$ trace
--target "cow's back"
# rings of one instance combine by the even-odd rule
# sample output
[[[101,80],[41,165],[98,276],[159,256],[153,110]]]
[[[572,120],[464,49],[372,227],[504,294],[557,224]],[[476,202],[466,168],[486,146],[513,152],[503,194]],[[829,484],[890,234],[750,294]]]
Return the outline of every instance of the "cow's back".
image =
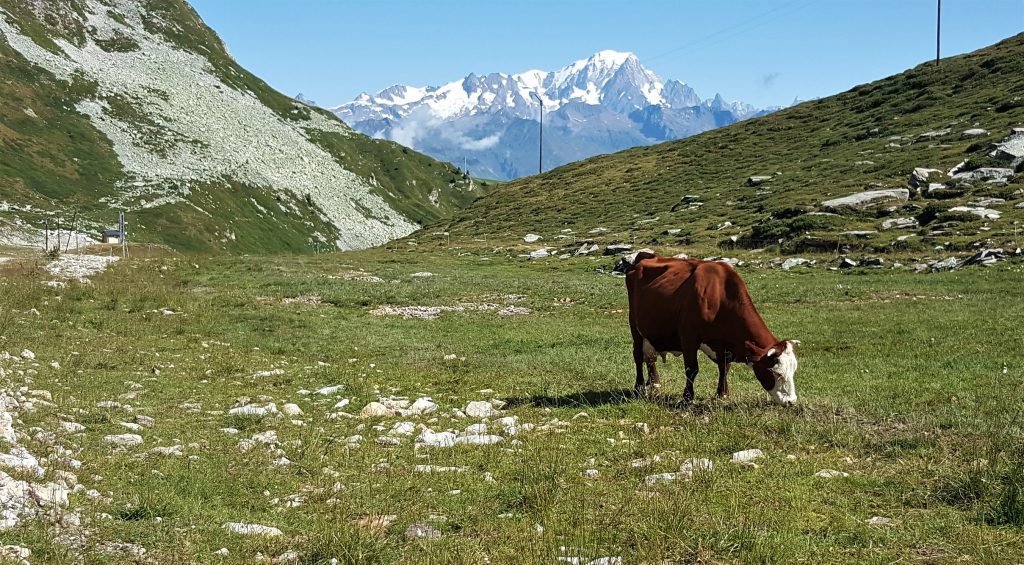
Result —
[[[680,351],[682,347],[681,339],[691,334],[696,338],[709,331],[721,317],[732,318],[736,313],[732,311],[735,305],[749,304],[750,300],[745,285],[732,267],[721,262],[651,257],[637,262],[626,278],[629,301],[631,330],[649,340],[658,351]]]

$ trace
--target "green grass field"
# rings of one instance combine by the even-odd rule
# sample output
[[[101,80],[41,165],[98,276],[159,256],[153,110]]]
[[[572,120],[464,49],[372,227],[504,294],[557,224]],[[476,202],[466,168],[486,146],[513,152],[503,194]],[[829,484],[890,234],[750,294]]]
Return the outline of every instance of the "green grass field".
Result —
[[[1018,563],[1024,560],[1024,446],[1022,411],[1020,262],[932,275],[867,269],[848,272],[740,269],[763,316],[778,337],[801,339],[797,409],[771,406],[747,367],[733,368],[731,400],[714,400],[715,367],[703,357],[694,404],[682,404],[682,362],[672,359],[663,370],[664,394],[644,401],[628,395],[633,379],[624,280],[594,271],[612,266],[610,258],[533,262],[484,256],[377,251],[318,256],[137,259],[116,264],[90,284],[51,289],[27,262],[7,262],[0,280],[0,351],[33,350],[34,362],[1,361],[4,389],[50,390],[53,404],[17,414],[23,445],[46,462],[47,482],[66,469],[99,498],[72,492],[70,506],[2,533],[3,543],[30,547],[33,563],[250,562],[295,551],[300,562],[555,563],[560,558],[621,557],[623,563],[833,563],[949,562]],[[453,414],[472,400],[505,401],[501,413],[489,418],[487,433],[503,437],[497,444],[413,448],[419,429],[395,446],[377,445],[397,421],[458,432],[483,420]],[[360,418],[360,409],[381,397],[431,397],[439,409],[424,415]],[[677,471],[686,458],[709,458],[715,468],[686,479],[646,486],[645,476]],[[380,306],[459,306],[430,320],[371,315]],[[233,406],[296,403],[304,414],[260,418],[227,415]],[[279,527],[280,537],[248,537],[223,530],[228,521]],[[143,444],[116,453],[103,437],[126,432],[142,435]],[[758,469],[729,463],[732,452],[763,449]],[[277,440],[242,451],[239,440],[274,430]],[[429,524],[441,537],[406,539],[411,524]],[[415,465],[459,467],[457,472],[418,473]],[[517,416],[520,433],[511,436],[497,420]],[[529,309],[506,317],[480,304]],[[182,456],[156,455],[150,449],[175,445]],[[138,417],[147,427],[133,433],[120,424]],[[132,411],[96,406],[105,400],[132,405]],[[77,470],[62,463],[62,450],[83,463]],[[334,385],[343,387],[330,395],[299,394]],[[848,473],[849,477],[816,478],[826,468]],[[639,468],[631,462],[657,455],[662,460]],[[61,429],[70,420],[86,426],[81,433]],[[867,523],[875,516],[892,520],[884,526]],[[60,516],[80,514],[78,527]]]

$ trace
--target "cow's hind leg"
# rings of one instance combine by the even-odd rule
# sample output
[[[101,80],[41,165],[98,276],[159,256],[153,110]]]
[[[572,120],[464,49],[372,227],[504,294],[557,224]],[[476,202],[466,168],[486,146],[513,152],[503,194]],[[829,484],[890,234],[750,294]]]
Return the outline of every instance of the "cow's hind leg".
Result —
[[[643,342],[643,357],[647,368],[648,374],[647,385],[649,389],[661,389],[660,377],[656,365],[658,353],[650,342],[645,339]]]
[[[636,371],[636,375],[634,387],[634,391],[638,394],[643,392],[644,384],[644,375],[643,371],[644,363],[644,350],[643,345],[645,340],[640,336],[635,334],[633,337],[633,355]]]
[[[686,384],[683,397],[686,402],[692,402],[694,398],[694,381],[699,371],[698,362],[698,347],[685,347],[683,353],[683,357],[685,369]]]

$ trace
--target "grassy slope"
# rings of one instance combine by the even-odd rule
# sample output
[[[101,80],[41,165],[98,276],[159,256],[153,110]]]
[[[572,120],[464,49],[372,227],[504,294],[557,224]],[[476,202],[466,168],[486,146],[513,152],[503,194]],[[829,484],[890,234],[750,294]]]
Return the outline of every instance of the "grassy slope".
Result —
[[[97,199],[113,194],[124,175],[108,140],[90,125],[89,119],[73,110],[76,102],[95,93],[93,87],[83,80],[68,84],[29,64],[4,42],[0,46],[0,199],[21,205],[30,204],[42,210],[21,215],[28,221],[40,221],[57,213],[67,218],[77,211],[89,220],[109,224],[117,216]],[[261,189],[234,184],[197,192],[189,202],[140,211],[133,216],[136,239],[169,243],[184,251],[232,250],[237,252],[309,250],[308,235],[317,229],[330,238],[334,230],[311,211],[261,218],[247,197],[251,196],[268,209],[272,195]],[[317,132],[311,137],[348,169],[362,177],[376,182],[378,193],[394,208],[415,222],[435,222],[467,204],[482,191],[469,192],[451,164],[439,162],[390,142],[373,140],[355,132],[344,135]],[[238,65],[227,54],[217,36],[184,1],[144,0],[153,18],[147,22],[147,29],[206,57],[225,84],[251,92],[282,117],[300,124],[311,111],[336,119],[330,112],[298,105]],[[59,36],[79,44],[85,38],[75,16],[80,7],[74,1],[52,12],[57,15],[48,21],[38,21],[21,0],[4,0],[3,8],[16,16],[24,31],[45,48],[60,51],[51,38]],[[213,213],[213,218],[193,208],[193,203]],[[229,227],[236,235],[235,241],[224,237]],[[113,45],[109,49],[132,49],[131,45]],[[32,118],[23,111],[29,107],[39,118]],[[436,190],[437,206],[430,202],[431,193]]]
[[[60,436],[82,448],[77,475],[87,487],[114,493],[111,505],[71,496],[89,530],[88,561],[132,562],[131,557],[105,554],[98,548],[112,541],[140,543],[157,562],[222,562],[211,553],[228,546],[228,562],[251,563],[257,554],[298,550],[306,561],[492,563],[553,562],[557,556],[622,556],[625,562],[746,562],[875,563],[903,561],[1017,562],[1024,558],[1021,423],[1021,301],[1004,299],[1018,287],[1020,264],[934,275],[869,271],[844,274],[741,270],[763,315],[779,336],[802,339],[798,410],[771,407],[746,367],[733,368],[731,401],[713,401],[714,371],[703,357],[695,405],[679,405],[683,379],[678,359],[665,366],[666,389],[663,401],[630,400],[622,394],[633,382],[622,279],[593,273],[594,260],[513,263],[437,254],[381,252],[270,258],[182,259],[134,260],[96,278],[95,284],[54,291],[9,264],[0,295],[0,349],[32,348],[40,361],[29,388],[52,390],[56,406],[21,415],[24,425],[56,430],[59,413],[86,424],[84,434]],[[373,441],[398,419],[458,430],[477,420],[452,419],[451,409],[490,396],[504,400],[522,423],[569,422],[561,433],[537,430],[517,436],[521,444],[413,451],[409,437],[397,448],[378,447]],[[447,314],[434,321],[373,317],[368,311],[379,305],[428,305],[504,301],[508,293],[524,294],[530,316],[502,317],[489,313]],[[376,387],[385,395],[431,395],[442,409],[423,418],[328,419],[337,398],[351,398],[350,413],[377,398]],[[135,413],[155,417],[156,425],[141,432],[145,444],[125,454],[113,454],[101,439],[133,415],[95,405],[107,398],[132,403]],[[35,562],[71,561],[50,530],[30,523],[4,534],[4,542],[31,546]],[[241,398],[301,405],[301,427],[282,419],[244,419],[223,414]],[[716,469],[701,480],[641,488],[645,475],[676,470],[685,457],[709,457]],[[275,429],[292,466],[272,469],[266,447],[240,452],[237,438]],[[280,527],[286,535],[276,539],[240,538],[219,528],[226,521],[249,521]],[[731,452],[758,447],[768,455],[758,470],[728,464]],[[351,523],[369,514],[395,514],[396,523],[377,535]],[[409,541],[401,534],[409,524],[425,522],[439,528],[442,539]],[[140,456],[152,447],[180,442],[197,458]],[[354,264],[391,282],[373,283],[332,278],[352,270]],[[464,473],[426,475],[412,470],[418,464],[467,467]],[[345,388],[331,397],[302,396],[296,391],[338,384]],[[282,297],[320,295],[324,305],[281,304]],[[645,469],[629,462],[669,451],[678,453]],[[825,480],[813,475],[826,467],[850,473],[849,478]],[[874,515],[893,519],[892,527],[866,525]],[[283,508],[286,496],[303,494],[302,506]],[[363,446],[349,449],[341,439],[359,433]],[[24,385],[27,377],[13,372],[4,387]],[[422,269],[436,273],[428,280],[409,277]],[[31,450],[45,455],[47,446],[28,440]],[[228,425],[242,430],[240,437],[218,431]],[[596,480],[581,476],[588,467],[600,471]],[[648,423],[650,434],[637,432],[636,422]],[[284,374],[252,377],[275,367]],[[162,317],[159,307],[181,313]]]
[[[736,234],[752,248],[775,244],[779,237],[787,238],[783,251],[801,249],[794,241],[807,233],[842,242],[886,251],[897,236],[915,232],[884,232],[862,243],[835,234],[848,230],[879,230],[881,211],[846,212],[842,218],[800,216],[826,199],[857,192],[872,184],[904,188],[915,166],[947,170],[971,155],[978,162],[991,144],[1007,135],[1011,127],[1024,126],[1024,77],[1018,66],[1024,55],[1024,33],[980,51],[943,60],[939,68],[931,62],[889,78],[860,86],[841,94],[681,140],[594,158],[502,186],[444,225],[456,240],[487,237],[488,241],[510,241],[532,231],[549,237],[564,228],[582,232],[601,226],[612,230],[597,239],[657,244],[719,244]],[[1013,223],[1024,218],[1024,211],[1014,209],[1024,185],[1020,175],[1008,188],[980,186],[955,199],[936,202],[943,209],[984,195],[1008,198],[1002,221],[990,223],[991,232],[979,233],[982,221],[968,221],[953,225],[943,237],[914,237],[899,246],[923,249],[944,241],[961,246],[989,237],[999,244],[1014,237]],[[892,215],[919,216],[927,202],[918,199]],[[775,179],[758,188],[744,186],[748,175],[776,175]],[[672,211],[683,195],[697,195],[704,206],[690,211],[685,204]],[[974,126],[990,130],[988,137],[962,139],[959,133]],[[951,127],[951,134],[935,139],[917,138],[921,133]],[[734,224],[733,228],[714,229],[726,220]],[[894,135],[900,147],[887,147]]]

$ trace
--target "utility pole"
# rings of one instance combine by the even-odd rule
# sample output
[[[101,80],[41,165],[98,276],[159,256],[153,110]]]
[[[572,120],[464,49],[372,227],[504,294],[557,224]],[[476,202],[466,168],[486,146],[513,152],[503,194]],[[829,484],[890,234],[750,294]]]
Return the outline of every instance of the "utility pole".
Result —
[[[941,28],[941,0],[937,0],[937,14],[936,37],[936,66],[940,65],[940,50]]]
[[[540,104],[540,119],[538,160],[538,174],[543,173],[543,160],[542,156],[543,148],[543,124],[544,106],[543,99],[535,92],[530,92],[530,96]]]

